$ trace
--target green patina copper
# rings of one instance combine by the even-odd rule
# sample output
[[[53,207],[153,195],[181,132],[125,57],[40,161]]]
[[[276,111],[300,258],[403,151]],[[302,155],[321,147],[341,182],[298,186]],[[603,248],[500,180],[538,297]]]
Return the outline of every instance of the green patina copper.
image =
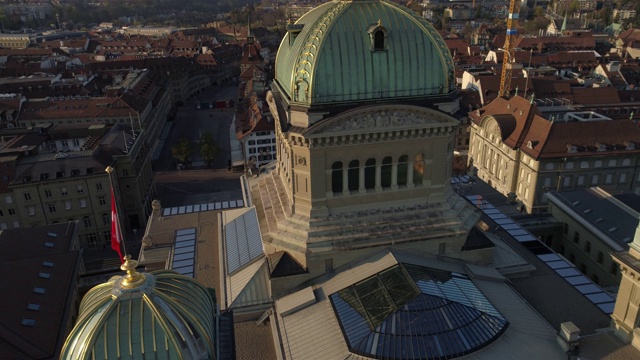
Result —
[[[114,277],[108,282],[92,288],[82,300],[76,325],[67,339],[60,357],[61,360],[120,359],[182,359],[207,360],[215,358],[215,301],[209,291],[191,278],[166,270],[162,270],[144,274],[143,282],[132,287],[128,287],[123,284],[124,277]]]
[[[385,99],[436,96],[440,96],[454,90],[454,65],[449,51],[443,39],[431,25],[412,11],[397,4],[381,0],[330,1],[310,11],[299,19],[291,28],[298,28],[299,33],[289,32],[282,41],[276,59],[276,81],[279,87],[286,95],[290,103],[305,106],[378,100]],[[385,31],[384,50],[376,50],[374,46],[374,34],[378,29]]]

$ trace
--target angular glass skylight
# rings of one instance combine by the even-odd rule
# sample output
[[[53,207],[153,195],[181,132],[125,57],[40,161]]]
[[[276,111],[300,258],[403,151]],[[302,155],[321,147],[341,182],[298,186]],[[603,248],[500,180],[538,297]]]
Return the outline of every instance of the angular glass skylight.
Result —
[[[477,350],[495,340],[506,330],[508,323],[466,275],[412,265],[399,264],[331,295],[330,298],[351,352],[379,359],[437,359],[458,357]]]

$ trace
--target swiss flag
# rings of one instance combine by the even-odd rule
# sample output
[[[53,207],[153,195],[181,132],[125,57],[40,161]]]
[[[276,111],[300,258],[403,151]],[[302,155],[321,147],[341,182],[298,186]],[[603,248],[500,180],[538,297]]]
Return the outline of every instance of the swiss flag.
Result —
[[[123,256],[121,251],[122,237],[120,230],[118,219],[117,211],[114,193],[113,188],[111,190],[111,245],[112,249],[118,253],[121,263],[125,262],[124,261]]]

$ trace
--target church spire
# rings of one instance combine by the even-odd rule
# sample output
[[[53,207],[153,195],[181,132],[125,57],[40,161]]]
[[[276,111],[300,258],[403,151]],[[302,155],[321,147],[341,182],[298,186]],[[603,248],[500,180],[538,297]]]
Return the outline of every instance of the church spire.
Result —
[[[561,30],[562,32],[566,31],[567,25],[567,12],[565,12],[565,14],[562,26],[561,25]]]
[[[247,20],[248,24],[247,37],[247,41],[250,45],[251,44],[254,42],[254,38],[252,34],[251,35],[250,18],[250,14],[248,14],[248,18]]]

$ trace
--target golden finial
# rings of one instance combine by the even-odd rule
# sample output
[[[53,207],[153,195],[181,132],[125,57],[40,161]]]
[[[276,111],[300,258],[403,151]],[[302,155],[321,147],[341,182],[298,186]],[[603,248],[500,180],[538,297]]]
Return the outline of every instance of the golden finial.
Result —
[[[138,286],[142,284],[146,279],[146,278],[143,274],[136,272],[136,268],[138,264],[137,260],[132,260],[130,255],[126,255],[124,258],[125,262],[121,265],[120,269],[127,272],[127,274],[122,284],[124,288],[130,288]]]
[[[294,24],[294,22],[292,18],[290,17],[288,21],[289,24]]]
[[[380,17],[377,23],[378,26],[382,26],[382,22]]]
[[[105,170],[107,173],[112,174],[110,173],[114,171],[114,168],[110,166],[107,166]]]

